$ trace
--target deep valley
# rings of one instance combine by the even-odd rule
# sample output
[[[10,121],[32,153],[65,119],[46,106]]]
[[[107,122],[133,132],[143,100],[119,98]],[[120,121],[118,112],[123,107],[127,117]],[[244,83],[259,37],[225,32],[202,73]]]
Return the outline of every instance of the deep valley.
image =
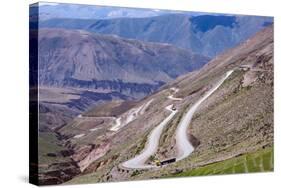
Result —
[[[269,172],[274,170],[274,92],[274,28],[273,19],[268,17],[218,14],[189,13],[141,10],[137,13],[132,9],[122,9],[119,17],[112,15],[112,8],[105,9],[101,17],[99,12],[83,14],[76,18],[74,13],[67,16],[62,16],[56,12],[61,7],[45,7],[38,29],[34,23],[35,17],[31,17],[30,44],[38,43],[38,57],[34,56],[30,58],[32,62],[38,62],[38,67],[30,65],[30,72],[38,74],[39,79],[30,81],[30,107],[38,105],[38,164],[32,164],[38,168],[39,185],[70,184],[124,181],[175,177],[260,172]],[[63,11],[71,9],[71,6],[62,5]],[[34,112],[29,115],[34,118]]]

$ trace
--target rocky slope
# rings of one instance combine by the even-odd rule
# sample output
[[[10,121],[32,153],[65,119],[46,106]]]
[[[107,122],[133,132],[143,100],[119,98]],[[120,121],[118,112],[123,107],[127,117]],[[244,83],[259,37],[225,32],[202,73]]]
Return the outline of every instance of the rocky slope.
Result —
[[[39,83],[40,87],[39,92],[40,103],[43,111],[42,116],[42,121],[44,126],[50,124],[49,128],[54,125],[58,127],[68,122],[64,120],[75,116],[94,106],[107,101],[118,100],[132,100],[139,99],[154,92],[162,85],[180,75],[199,68],[208,62],[208,58],[190,52],[186,50],[163,44],[149,43],[125,39],[114,36],[108,36],[80,31],[73,31],[61,29],[41,29],[39,32],[38,42],[39,70]],[[70,113],[65,113],[67,117],[59,116],[63,113],[54,113],[65,110]],[[37,37],[36,32],[31,35],[31,41]],[[48,113],[44,113],[47,109]]]
[[[209,59],[203,56],[192,53],[187,50],[177,48],[171,45],[152,43],[146,43],[135,40],[130,40],[112,36],[107,36],[80,31],[74,31],[59,29],[42,29],[39,33],[38,43],[39,45],[39,71],[40,101],[46,104],[66,107],[75,112],[80,113],[86,110],[90,107],[106,101],[116,100],[130,100],[139,99],[154,92],[162,85],[178,76],[190,71],[195,70],[207,63]]]
[[[40,85],[63,86],[68,86],[86,88],[88,89],[97,88],[122,91],[123,90],[130,90],[127,92],[134,93],[138,89],[142,90],[153,89],[163,83],[171,80],[182,74],[199,68],[207,62],[209,58],[191,53],[187,50],[177,48],[170,45],[151,43],[146,43],[134,40],[130,40],[112,36],[107,36],[80,31],[74,31],[59,29],[41,29],[39,35],[39,65],[40,77],[39,79]],[[134,86],[140,84],[140,89]]]
[[[143,97],[157,90],[160,86],[181,74],[197,69],[204,65],[210,59],[190,52],[186,50],[163,44],[146,43],[134,40],[129,40],[111,36],[105,36],[98,34],[94,34],[82,31],[71,31],[59,29],[44,29],[39,32],[38,44],[39,48],[39,116],[40,120],[39,129],[39,137],[43,150],[39,151],[40,161],[39,159],[40,179],[41,184],[61,183],[80,173],[80,168],[77,164],[79,160],[81,164],[87,167],[89,162],[81,159],[80,152],[85,152],[86,156],[91,150],[96,156],[101,156],[94,149],[105,146],[98,144],[90,147],[86,145],[83,149],[74,146],[64,139],[84,136],[81,132],[96,128],[95,126],[101,124],[109,122],[107,118],[100,120],[88,119],[85,120],[85,130],[83,128],[75,129],[74,133],[61,135],[57,130],[66,125],[72,122],[75,117],[96,105],[101,104],[107,101],[118,101],[123,104],[116,110],[117,114],[123,113],[129,106],[121,101],[135,100]],[[65,156],[60,153],[60,150],[73,154],[73,148],[80,150],[76,157]],[[32,100],[37,100],[36,89],[31,89]],[[31,41],[37,37],[35,31],[31,37]],[[126,121],[134,118],[125,116]],[[32,70],[37,71],[36,67]],[[57,161],[54,165],[52,162]],[[52,141],[49,142],[50,137]]]
[[[116,119],[107,117],[79,117],[66,126],[59,130],[59,133],[66,136],[65,145],[75,150],[71,158],[77,163],[83,173],[73,179],[68,183],[82,183],[139,179],[156,178],[192,169],[220,161],[224,161],[248,153],[255,152],[264,148],[273,146],[273,27],[268,27],[240,45],[215,58],[201,69],[180,77],[174,81],[162,87],[160,91],[142,100],[134,105],[134,109],[149,103],[143,114],[138,115],[135,119],[116,131],[109,129],[116,124]],[[166,166],[158,170],[144,170],[138,171],[120,168],[120,164],[141,152],[145,145],[147,137],[153,128],[159,124],[170,113],[164,110],[166,106],[173,104],[178,111],[162,134],[160,140],[160,146],[155,156],[161,160],[174,156],[177,152],[175,145],[175,130],[183,114],[223,76],[229,70],[234,70],[227,80],[222,84],[220,88],[207,99],[202,104],[196,112],[187,133],[195,148],[194,152],[184,160]],[[174,88],[180,88],[174,97],[182,98],[181,102],[168,98]],[[129,109],[120,116],[125,117],[132,110]],[[104,120],[98,123],[90,124],[100,119]],[[180,169],[175,173],[175,169]]]
[[[104,19],[66,19],[62,18],[58,19],[51,19],[40,22],[40,27],[45,28],[79,29],[102,34],[114,34],[126,38],[136,39],[144,41],[167,43],[172,44],[178,47],[189,49],[196,53],[202,54],[206,56],[213,57],[247,39],[258,31],[272,23],[273,21],[271,17],[246,16],[238,15],[233,16],[208,14],[204,15],[197,15],[191,16],[186,13],[180,14],[168,14],[159,16],[144,18],[119,18],[103,20]]]

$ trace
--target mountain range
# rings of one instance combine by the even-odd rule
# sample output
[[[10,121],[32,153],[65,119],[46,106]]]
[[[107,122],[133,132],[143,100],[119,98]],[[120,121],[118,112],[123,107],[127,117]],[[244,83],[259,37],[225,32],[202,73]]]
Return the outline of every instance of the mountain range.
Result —
[[[140,40],[142,41],[168,43],[178,47],[188,49],[195,53],[210,57],[213,57],[228,49],[233,47],[256,33],[256,32],[269,25],[273,22],[272,18],[268,17],[229,15],[199,15],[194,16],[183,14],[167,14],[159,16],[140,18],[129,18],[99,19],[68,19],[63,18],[51,19],[40,22],[40,28],[53,28],[78,29],[103,34],[117,35],[121,37]]]
[[[209,58],[191,52],[185,49],[178,48],[167,44],[153,43],[145,42],[106,35],[91,33],[84,31],[74,31],[62,29],[41,29],[39,33],[39,84],[41,87],[58,88],[68,88],[84,90],[83,96],[91,96],[85,94],[86,90],[91,90],[88,92],[97,92],[101,95],[112,92],[116,92],[115,96],[123,100],[128,98],[135,99],[141,98],[157,90],[159,87],[180,75],[198,69],[209,61]],[[92,98],[100,101],[113,99],[105,96]],[[93,103],[82,105],[81,110]],[[91,93],[93,96],[98,94]],[[82,96],[81,91],[80,94],[75,94]],[[76,101],[73,98],[72,102]],[[76,106],[74,104],[69,106]]]
[[[274,46],[273,31],[273,18],[269,17],[200,13],[173,11],[91,6],[51,3],[39,3],[30,7],[30,73],[38,74],[40,78],[30,81],[30,105],[39,105],[39,157],[39,183],[43,185],[67,183],[81,183],[145,179],[175,176],[269,171],[273,170],[273,50]],[[169,159],[176,159],[173,163],[156,168],[155,159],[162,161]]]
[[[197,69],[208,62],[209,58],[193,53],[188,50],[180,48],[167,44],[144,42],[136,40],[122,38],[115,36],[103,35],[80,30],[52,29],[40,29],[38,41],[39,73],[39,83],[41,122],[41,129],[60,127],[69,121],[70,117],[74,117],[88,109],[101,103],[114,100],[138,100],[156,91],[164,84],[174,79],[178,76]],[[34,38],[38,35],[32,35]]]

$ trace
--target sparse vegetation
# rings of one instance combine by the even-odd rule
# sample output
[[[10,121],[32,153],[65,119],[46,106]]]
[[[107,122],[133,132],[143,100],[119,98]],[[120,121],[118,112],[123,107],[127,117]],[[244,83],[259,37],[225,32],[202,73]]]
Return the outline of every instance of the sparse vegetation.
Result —
[[[114,116],[114,117],[118,116],[123,113],[132,108],[137,104],[136,101],[124,101],[119,100],[115,101],[111,101],[104,104],[99,105],[89,110],[82,115],[92,117],[109,116]]]
[[[175,177],[196,176],[208,175],[223,174],[246,173],[261,172],[269,172],[273,171],[273,166],[274,160],[273,158],[274,156],[272,147],[270,147],[256,152],[247,154],[223,161],[207,165],[197,168],[189,170],[170,176],[168,177]]]
[[[78,118],[58,131],[63,135],[67,135],[64,141],[77,152],[77,164],[87,156],[100,156],[93,160],[84,160],[87,170],[67,183],[82,183],[138,179],[145,179],[153,177],[176,177],[255,172],[267,172],[273,170],[273,126],[273,84],[257,79],[251,86],[243,87],[242,82],[246,72],[236,69],[241,63],[256,63],[257,53],[267,53],[271,49],[266,47],[270,41],[263,42],[257,39],[262,45],[256,44],[245,49],[240,47],[231,51],[227,54],[212,61],[206,68],[175,81],[170,86],[176,85],[180,89],[177,95],[183,97],[183,101],[177,102],[167,100],[167,89],[157,92],[145,99],[153,98],[154,102],[141,117],[136,119],[116,132],[108,130],[113,120],[101,122],[104,126],[101,130],[93,132],[88,131],[93,126],[100,125],[100,121],[83,121]],[[176,128],[186,110],[211,88],[216,81],[229,69],[235,69],[234,73],[196,110],[188,130],[201,143],[189,157],[155,170],[128,170],[116,167],[125,161],[139,154],[145,147],[149,133],[169,114],[164,110],[167,105],[174,104],[178,112],[165,128],[159,142],[158,152],[154,155],[150,156],[149,161],[170,157],[175,157],[177,151],[175,147],[174,138]],[[40,160],[44,163],[50,163],[59,160],[57,153],[62,149],[62,145],[56,144],[58,140],[54,135],[45,134],[40,139]],[[130,104],[119,104],[120,100],[117,104],[107,104],[83,114],[89,116],[115,116],[130,108]],[[73,135],[85,133],[83,137],[74,140]]]
[[[151,155],[149,158],[149,161],[154,161],[156,159],[155,155]]]
[[[142,173],[141,172],[140,170],[134,170],[132,174],[131,173],[131,177],[136,176]]]
[[[147,135],[143,138],[145,139],[142,139],[141,143],[137,146],[136,155],[140,153],[144,148],[147,141]]]
[[[167,156],[169,152],[170,155],[172,155],[171,146],[173,146],[173,141],[174,137],[173,136],[175,133],[176,128],[179,123],[180,122],[182,117],[190,105],[190,103],[189,103],[185,105],[184,105],[173,120],[167,125],[163,131],[162,135],[161,135],[159,143],[159,147],[160,147],[162,151],[164,151]]]
[[[39,158],[40,164],[50,164],[55,162],[59,162],[67,159],[65,158],[64,158],[58,154],[61,150],[66,149],[59,145],[60,142],[56,137],[54,133],[50,132],[42,132],[44,133],[40,133],[38,139],[39,145],[38,150],[39,148],[38,154],[39,152]],[[52,153],[58,155],[55,157],[53,157],[47,154]]]

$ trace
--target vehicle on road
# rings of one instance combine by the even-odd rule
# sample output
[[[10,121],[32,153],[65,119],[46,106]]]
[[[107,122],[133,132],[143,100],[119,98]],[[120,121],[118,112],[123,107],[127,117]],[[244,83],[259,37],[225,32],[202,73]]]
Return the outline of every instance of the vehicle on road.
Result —
[[[161,161],[157,159],[155,160],[154,161],[155,165],[157,166],[161,166]]]
[[[176,158],[170,158],[172,159],[168,159],[163,161],[157,160],[159,159],[154,160],[154,162],[156,165],[157,166],[161,166],[176,162]]]

